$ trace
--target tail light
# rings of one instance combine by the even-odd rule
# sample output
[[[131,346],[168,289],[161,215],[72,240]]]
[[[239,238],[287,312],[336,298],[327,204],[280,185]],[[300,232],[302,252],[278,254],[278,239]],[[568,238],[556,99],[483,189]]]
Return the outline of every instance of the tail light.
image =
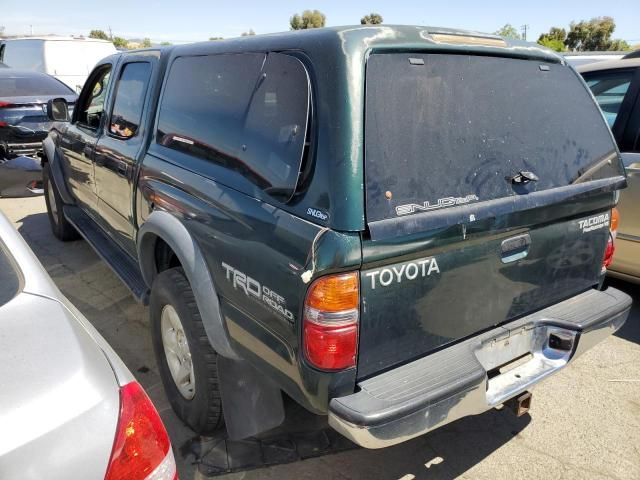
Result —
[[[2,108],[9,107],[13,105],[11,102],[1,101],[0,102],[0,108]]]
[[[307,360],[315,367],[325,370],[338,370],[354,367],[356,363],[359,321],[359,278],[357,272],[352,272],[341,274],[329,275],[318,279],[309,288],[305,302],[303,328],[303,346]]]
[[[615,246],[614,242],[616,237],[619,221],[619,213],[617,208],[613,208],[611,212],[610,229],[610,233],[603,260],[603,271],[611,265],[615,251]]]
[[[135,381],[122,387],[120,391],[120,412],[114,444],[106,475],[104,480],[178,480],[175,461],[169,438],[161,419],[152,403],[140,385]]]

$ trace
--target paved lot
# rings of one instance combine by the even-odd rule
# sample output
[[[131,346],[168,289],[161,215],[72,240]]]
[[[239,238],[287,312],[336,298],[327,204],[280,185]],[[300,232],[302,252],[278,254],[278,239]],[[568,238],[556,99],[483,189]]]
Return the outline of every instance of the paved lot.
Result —
[[[356,449],[273,467],[230,474],[223,478],[244,479],[272,478],[375,479],[446,479],[450,478],[499,479],[541,478],[550,479],[640,479],[640,288],[623,282],[614,285],[633,295],[636,301],[632,315],[622,330],[586,354],[562,372],[535,389],[531,414],[518,419],[506,411],[491,411],[479,416],[464,419],[407,443],[380,451]],[[201,479],[206,471],[195,464],[195,454],[206,449],[213,442],[198,438],[174,416],[163,394],[151,347],[146,309],[135,302],[125,287],[83,240],[64,244],[55,239],[50,232],[43,198],[20,199],[0,199],[0,209],[12,220],[64,294],[78,307],[112,345],[152,397],[166,424],[172,438],[182,480]],[[290,407],[288,414],[294,429],[306,425],[316,425],[323,420]]]

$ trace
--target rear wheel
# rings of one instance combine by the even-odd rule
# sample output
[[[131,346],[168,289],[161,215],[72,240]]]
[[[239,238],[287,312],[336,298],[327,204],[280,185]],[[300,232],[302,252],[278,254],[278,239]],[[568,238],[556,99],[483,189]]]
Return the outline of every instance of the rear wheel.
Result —
[[[168,399],[177,415],[196,432],[202,434],[210,433],[222,425],[223,417],[217,372],[217,354],[211,345],[204,329],[192,290],[182,268],[177,267],[163,271],[156,278],[152,287],[150,301],[150,315],[153,345],[160,374]]]
[[[49,163],[47,161],[43,168],[43,179],[44,193],[48,216],[53,234],[61,241],[68,241],[78,239],[80,236],[77,231],[69,221],[64,217],[63,208],[63,203],[56,186],[52,177]]]

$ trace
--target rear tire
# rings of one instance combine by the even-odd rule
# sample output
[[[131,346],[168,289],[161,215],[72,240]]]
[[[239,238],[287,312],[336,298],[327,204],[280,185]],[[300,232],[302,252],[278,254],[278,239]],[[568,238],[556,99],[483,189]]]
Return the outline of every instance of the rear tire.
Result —
[[[168,399],[178,417],[198,434],[210,434],[223,424],[223,416],[217,370],[217,354],[211,345],[204,328],[191,287],[181,267],[164,270],[156,278],[151,289],[150,304],[150,316],[153,345],[160,374]]]
[[[50,165],[47,161],[43,167],[43,181],[44,193],[48,216],[52,231],[55,237],[62,241],[69,241],[79,239],[80,235],[70,222],[65,217],[63,211],[63,202],[57,188],[51,175]]]

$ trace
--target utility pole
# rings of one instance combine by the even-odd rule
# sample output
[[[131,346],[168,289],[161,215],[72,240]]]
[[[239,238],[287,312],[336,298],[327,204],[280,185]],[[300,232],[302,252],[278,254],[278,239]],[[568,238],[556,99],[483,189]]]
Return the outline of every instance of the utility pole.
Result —
[[[113,40],[112,30],[110,26],[108,27],[109,33],[109,37],[112,42]]]
[[[525,24],[521,26],[522,32],[522,38],[525,42],[527,39],[527,31],[529,27],[529,25],[527,24]]]
[[[30,35],[33,36],[33,25],[30,25]]]

